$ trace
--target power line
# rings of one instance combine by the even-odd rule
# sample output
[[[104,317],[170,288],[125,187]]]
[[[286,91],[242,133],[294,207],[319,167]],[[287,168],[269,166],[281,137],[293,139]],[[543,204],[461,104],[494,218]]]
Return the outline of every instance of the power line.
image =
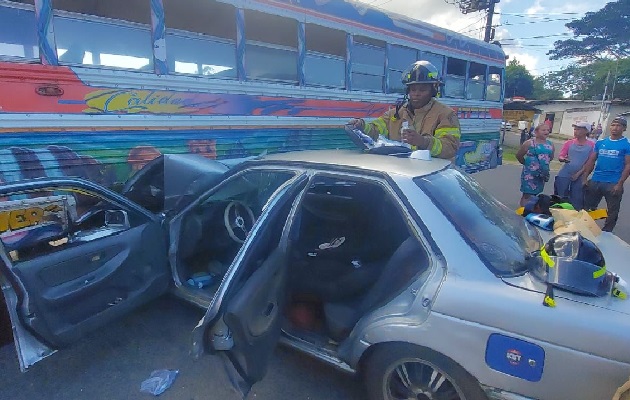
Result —
[[[556,64],[545,67],[531,69],[531,71],[535,71],[550,70],[555,69],[559,67],[562,69],[568,67],[568,65],[562,64]]]
[[[456,32],[461,33],[461,31],[468,28],[473,25],[477,24],[483,20],[483,19],[487,16],[483,15],[482,16],[472,23],[462,28],[458,31]],[[479,27],[478,28],[474,30],[478,30],[483,28]]]
[[[493,26],[494,28],[504,26],[509,26],[526,24],[539,23],[543,23],[559,21],[574,20],[572,19],[547,19],[549,20],[532,21],[516,23],[505,23],[494,25]],[[464,34],[476,31],[478,29],[473,29],[463,32],[458,32]]]
[[[533,24],[544,23],[548,22],[567,21],[572,21],[575,19],[569,18],[560,18],[556,19],[543,19],[535,21],[530,21],[513,23],[509,23],[509,22],[498,25],[496,26],[507,26],[514,25]]]
[[[514,13],[510,13],[498,12],[495,14],[503,15],[519,17],[528,18],[546,18],[547,16],[554,15],[581,15],[580,13],[572,12],[551,13],[539,14],[530,14]]]
[[[540,44],[511,44],[509,43],[505,44],[501,43],[502,46],[513,47],[525,48],[528,47],[543,47],[551,49],[553,47],[549,45]]]
[[[563,34],[558,34],[544,35],[528,37],[520,38],[505,38],[500,40],[501,42],[507,40],[512,40],[510,41],[519,40],[540,39],[546,39],[544,38],[563,36],[569,36],[569,34],[567,33],[561,33]]]

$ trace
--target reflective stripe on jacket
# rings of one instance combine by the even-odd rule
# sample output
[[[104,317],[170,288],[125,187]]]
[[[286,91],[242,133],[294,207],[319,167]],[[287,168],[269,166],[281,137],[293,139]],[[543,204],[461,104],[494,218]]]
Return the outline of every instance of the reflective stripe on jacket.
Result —
[[[385,114],[365,125],[365,133],[374,139],[380,134],[392,140],[401,141],[401,129],[403,121],[408,121],[410,127],[420,134],[431,137],[430,143],[427,149],[430,150],[432,156],[447,159],[454,158],[458,150],[461,134],[459,122],[454,110],[432,98],[429,103],[420,109],[415,109],[412,116],[404,105],[399,111],[399,118],[395,118],[395,108],[390,108]]]

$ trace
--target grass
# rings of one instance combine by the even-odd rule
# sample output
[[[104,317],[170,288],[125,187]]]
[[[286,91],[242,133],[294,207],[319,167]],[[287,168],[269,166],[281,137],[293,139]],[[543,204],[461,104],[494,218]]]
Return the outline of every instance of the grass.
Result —
[[[518,163],[518,162],[515,156],[518,149],[513,147],[509,147],[504,145],[503,148],[503,161],[506,162],[514,163]]]
[[[503,145],[503,162],[510,164],[520,164],[517,160],[515,155],[518,150],[518,148]],[[562,164],[556,160],[551,161],[550,169],[553,171],[557,171],[561,168]]]

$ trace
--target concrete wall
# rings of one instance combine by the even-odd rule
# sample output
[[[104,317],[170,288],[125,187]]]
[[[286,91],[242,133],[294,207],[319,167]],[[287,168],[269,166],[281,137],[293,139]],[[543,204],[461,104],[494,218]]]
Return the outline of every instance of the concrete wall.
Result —
[[[567,100],[563,101],[555,101],[545,104],[537,104],[536,107],[541,110],[541,114],[534,117],[534,126],[545,121],[549,117],[553,116],[553,120],[552,133],[558,134],[572,138],[573,132],[572,125],[578,122],[584,122],[595,123],[596,126],[599,121],[603,128],[603,135],[607,135],[609,122],[617,115],[630,113],[630,104],[626,105],[612,105],[607,102],[604,106],[604,110],[601,109],[601,101],[576,101]]]

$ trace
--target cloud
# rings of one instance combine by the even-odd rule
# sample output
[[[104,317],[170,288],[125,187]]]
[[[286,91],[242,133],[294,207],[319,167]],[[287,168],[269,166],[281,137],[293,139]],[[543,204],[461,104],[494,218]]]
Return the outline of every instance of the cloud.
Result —
[[[506,49],[506,53],[509,57],[508,62],[514,59],[518,60],[518,62],[526,67],[532,74],[537,75],[534,72],[537,68],[539,62],[539,58],[531,54],[527,53],[512,52]]]
[[[536,0],[535,4],[526,10],[526,14],[530,15],[534,15],[539,14],[543,11],[545,10],[542,6],[540,0]]]

